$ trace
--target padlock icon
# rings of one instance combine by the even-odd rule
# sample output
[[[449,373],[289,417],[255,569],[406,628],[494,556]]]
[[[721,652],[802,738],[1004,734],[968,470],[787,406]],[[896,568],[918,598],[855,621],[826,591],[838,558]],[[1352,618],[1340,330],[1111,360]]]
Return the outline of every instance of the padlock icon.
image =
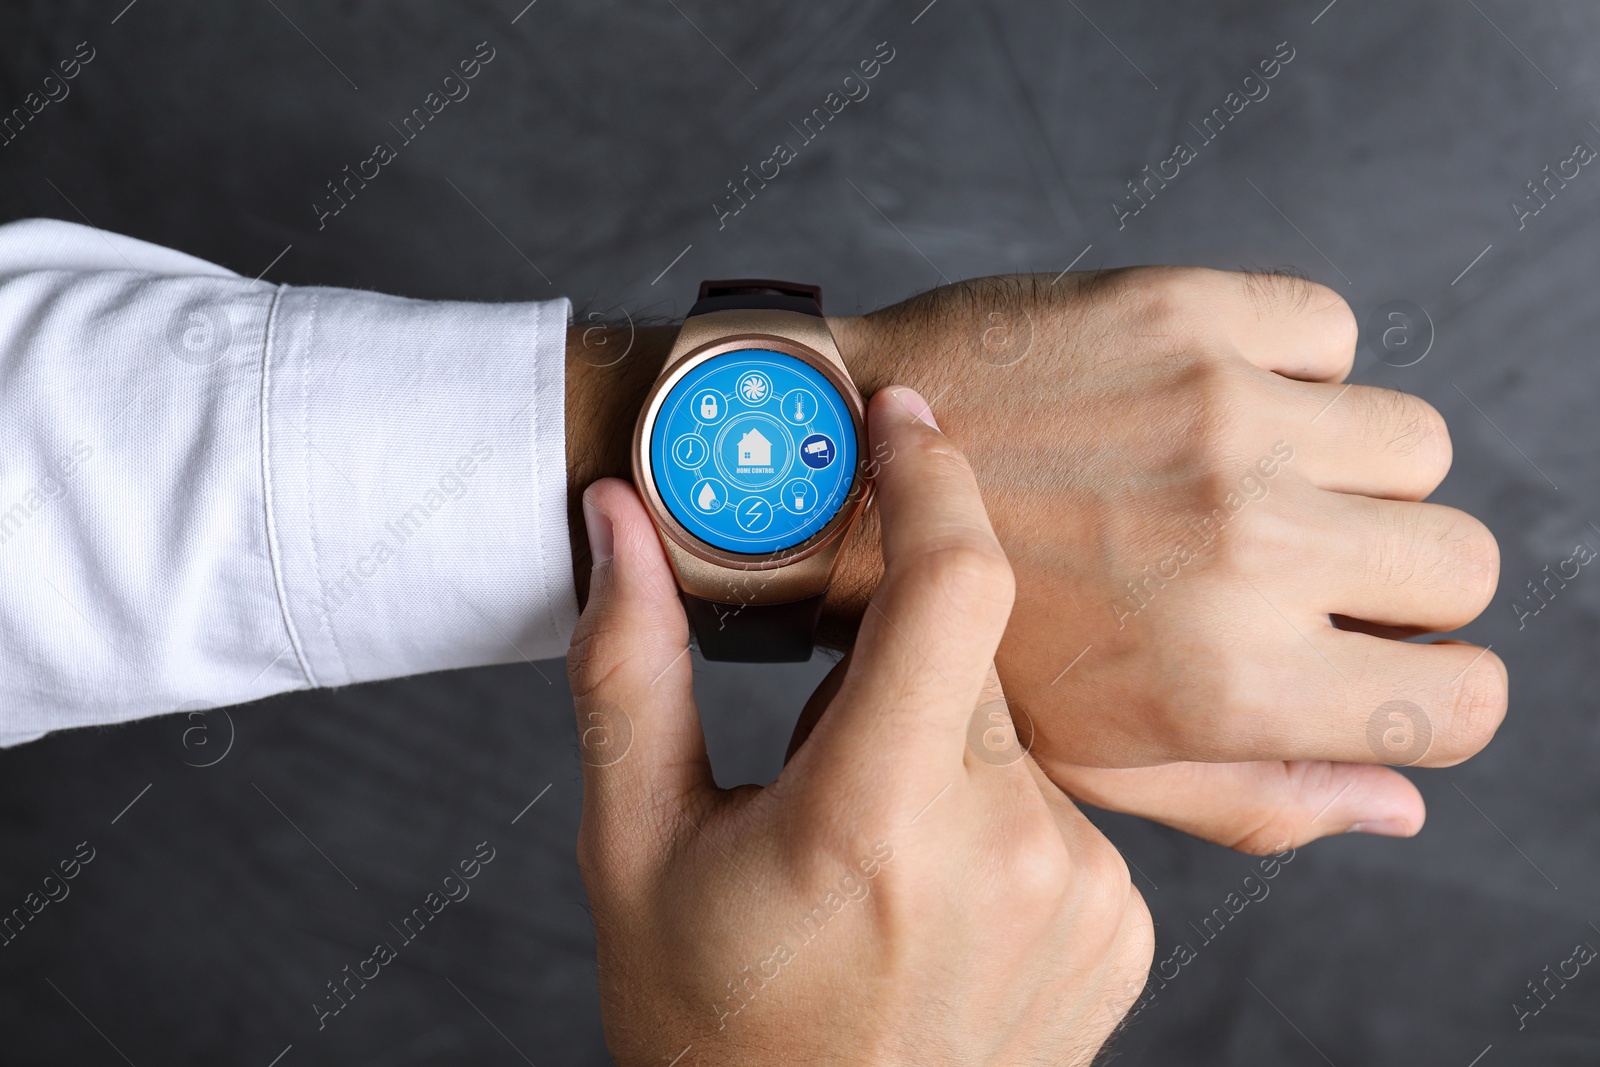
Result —
[[[718,404],[716,396],[712,394],[707,394],[702,397],[700,411],[701,417],[706,420],[713,420],[717,418],[718,412]]]

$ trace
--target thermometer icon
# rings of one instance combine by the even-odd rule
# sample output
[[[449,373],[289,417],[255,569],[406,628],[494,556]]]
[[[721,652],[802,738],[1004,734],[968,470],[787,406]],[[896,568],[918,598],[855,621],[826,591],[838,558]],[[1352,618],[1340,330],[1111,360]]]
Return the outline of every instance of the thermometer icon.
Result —
[[[787,421],[796,426],[805,425],[816,413],[818,403],[816,397],[804,389],[794,389],[786,396],[782,408],[782,414]]]

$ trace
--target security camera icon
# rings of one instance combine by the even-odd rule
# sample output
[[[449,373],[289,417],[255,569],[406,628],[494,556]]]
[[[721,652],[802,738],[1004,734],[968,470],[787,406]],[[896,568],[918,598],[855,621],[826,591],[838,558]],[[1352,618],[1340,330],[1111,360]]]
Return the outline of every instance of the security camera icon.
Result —
[[[808,467],[819,470],[827,467],[833,462],[836,452],[834,443],[828,436],[821,434],[812,434],[801,443],[800,454],[803,463]]]

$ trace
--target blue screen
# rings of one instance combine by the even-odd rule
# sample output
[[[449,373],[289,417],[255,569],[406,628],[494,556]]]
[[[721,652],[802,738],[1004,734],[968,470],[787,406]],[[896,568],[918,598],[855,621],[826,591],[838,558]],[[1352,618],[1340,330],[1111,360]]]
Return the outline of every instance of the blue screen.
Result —
[[[752,349],[720,354],[693,368],[667,393],[653,425],[649,456],[657,489],[671,514],[696,537],[725,551],[755,555],[780,551],[798,545],[826,525],[847,501],[857,458],[854,425],[842,397],[823,375],[799,359],[770,350]]]

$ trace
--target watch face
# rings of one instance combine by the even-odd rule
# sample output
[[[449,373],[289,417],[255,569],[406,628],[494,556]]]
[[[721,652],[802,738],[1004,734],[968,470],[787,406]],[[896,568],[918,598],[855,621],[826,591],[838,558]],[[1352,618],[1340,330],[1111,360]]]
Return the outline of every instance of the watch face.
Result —
[[[850,411],[837,389],[818,371],[795,357],[762,348],[719,354],[692,368],[664,397],[650,432],[649,455],[656,488],[672,516],[690,533],[716,548],[740,554],[771,554],[799,545],[825,526],[846,502],[853,482],[857,456],[855,430]]]

